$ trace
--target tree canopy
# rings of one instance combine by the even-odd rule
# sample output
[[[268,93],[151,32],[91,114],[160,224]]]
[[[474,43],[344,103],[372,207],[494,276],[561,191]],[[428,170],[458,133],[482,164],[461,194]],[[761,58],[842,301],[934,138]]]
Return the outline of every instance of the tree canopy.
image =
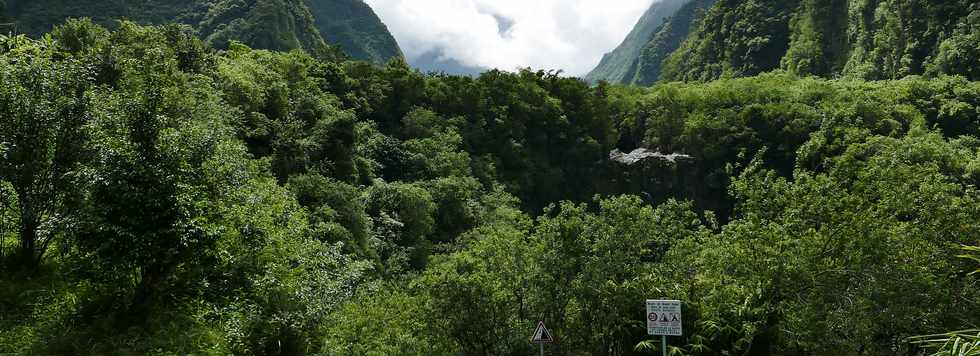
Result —
[[[420,73],[398,59],[381,66],[318,53],[256,49],[235,40],[218,50],[183,25],[143,26],[124,21],[110,31],[89,20],[70,20],[39,39],[0,35],[0,354],[535,354],[526,337],[542,319],[557,339],[550,349],[557,354],[650,354],[653,340],[645,331],[644,299],[679,299],[684,305],[684,336],[669,338],[672,354],[917,354],[937,346],[912,337],[979,327],[980,288],[976,250],[980,244],[980,85],[966,76],[913,76],[892,80],[800,78],[790,70],[702,83],[666,83],[647,88],[590,83],[545,70],[487,71],[476,78]],[[960,66],[970,29],[950,33],[948,56],[929,60]],[[797,26],[830,26],[780,8],[769,19]],[[827,47],[825,41],[787,31],[783,42]],[[765,69],[746,62],[739,65],[746,73]],[[770,11],[746,5],[738,11]],[[765,47],[739,48],[743,55]],[[830,61],[811,68],[836,68]]]

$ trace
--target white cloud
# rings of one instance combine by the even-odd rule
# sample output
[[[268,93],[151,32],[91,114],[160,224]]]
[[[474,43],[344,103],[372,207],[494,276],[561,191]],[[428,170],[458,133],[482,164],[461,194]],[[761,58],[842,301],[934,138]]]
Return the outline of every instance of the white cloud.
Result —
[[[387,25],[410,60],[435,50],[441,50],[444,55],[465,65],[512,70],[522,67],[541,69],[561,69],[571,75],[584,75],[596,65],[603,55],[619,44],[654,0],[366,0]]]

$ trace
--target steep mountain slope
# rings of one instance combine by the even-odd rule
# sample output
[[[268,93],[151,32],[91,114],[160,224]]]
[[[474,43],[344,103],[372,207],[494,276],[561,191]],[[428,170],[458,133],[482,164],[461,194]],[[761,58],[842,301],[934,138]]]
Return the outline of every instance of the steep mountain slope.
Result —
[[[681,8],[661,25],[634,59],[634,75],[614,82],[630,84],[649,85],[657,81],[708,81],[725,77],[750,76],[777,69],[783,69],[799,75],[811,75],[831,78],[845,76],[872,80],[901,78],[910,75],[963,75],[972,80],[980,80],[980,3],[973,0],[795,0],[777,1],[755,0],[694,0]],[[596,73],[606,73],[607,68],[597,68]]]
[[[714,4],[716,0],[693,0],[683,6],[660,27],[639,54],[634,75],[629,82],[638,85],[651,85],[659,79],[663,62],[669,55],[679,48],[691,31],[692,26],[696,25],[705,10]]]
[[[654,3],[643,15],[622,43],[611,52],[604,55],[598,66],[585,76],[586,81],[594,82],[604,80],[614,83],[627,83],[631,81],[637,68],[636,64],[642,50],[665,21],[690,0],[661,0]]]
[[[167,1],[153,0],[6,0],[5,16],[16,22],[16,31],[36,37],[51,30],[53,26],[62,23],[68,17],[88,17],[101,24],[112,25],[116,19],[124,18],[143,23],[159,23],[176,20],[183,23],[182,19],[189,10],[204,2],[200,0],[171,0]]]
[[[199,5],[193,14],[203,14],[200,21],[194,21],[206,41],[219,48],[225,48],[230,41],[237,40],[255,48],[282,50],[301,48],[308,50],[315,50],[326,44],[315,26],[313,17],[303,3],[299,0],[249,0],[245,2],[238,0],[221,0],[207,5]]]
[[[142,23],[153,24],[176,22],[192,25],[208,43],[223,49],[233,39],[255,48],[282,50],[301,48],[312,51],[328,43],[339,45],[352,58],[380,63],[401,55],[400,50],[385,26],[362,0],[32,0],[4,0],[2,17],[14,20],[17,32],[38,36],[70,17],[89,17],[98,23],[112,27],[117,19],[123,18]]]
[[[814,75],[827,77],[848,76],[867,79],[888,79],[920,74],[960,74],[972,79],[980,79],[976,70],[978,47],[976,39],[980,38],[980,3],[970,0],[792,0],[776,2],[755,0],[737,1],[721,1],[711,8],[680,49],[665,61],[662,77],[669,80],[710,80],[728,76],[748,76],[779,68],[803,75]]]
[[[54,26],[71,17],[88,17],[101,24],[112,27],[117,19],[127,19],[140,23],[157,24],[169,22],[178,22],[194,26],[205,40],[218,48],[225,47],[230,40],[237,40],[257,48],[280,50],[299,48],[311,50],[324,45],[324,41],[314,26],[312,17],[301,0],[37,0],[20,2],[7,11],[16,21],[17,31],[36,36],[48,31]]]
[[[338,45],[351,57],[377,63],[385,63],[394,58],[402,57],[402,53],[397,43],[386,26],[369,6],[361,0],[304,0],[315,20],[315,24],[324,38],[329,43]]]
[[[662,78],[669,80],[702,81],[716,79],[724,76],[750,76],[773,69],[777,67],[790,42],[789,23],[799,4],[800,0],[769,1],[749,0],[745,1],[723,0],[718,2],[707,11],[699,26],[691,33],[685,43],[664,62],[662,74]]]

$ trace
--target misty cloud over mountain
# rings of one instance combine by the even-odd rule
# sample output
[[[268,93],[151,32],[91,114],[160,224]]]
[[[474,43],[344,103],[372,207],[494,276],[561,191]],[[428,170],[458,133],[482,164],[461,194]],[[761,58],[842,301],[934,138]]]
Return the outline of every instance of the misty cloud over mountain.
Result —
[[[438,53],[445,63],[472,68],[496,68],[508,70],[524,67],[540,69],[560,69],[571,75],[583,75],[595,66],[604,54],[617,45],[654,0],[623,0],[610,7],[606,2],[590,0],[544,0],[531,2],[515,0],[367,0],[395,36],[409,61],[417,67],[431,62],[432,53]]]

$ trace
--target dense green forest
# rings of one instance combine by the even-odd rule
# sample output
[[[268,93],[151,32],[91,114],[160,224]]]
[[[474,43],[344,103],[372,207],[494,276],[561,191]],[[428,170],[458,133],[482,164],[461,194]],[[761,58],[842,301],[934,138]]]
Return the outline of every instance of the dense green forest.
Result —
[[[401,57],[401,51],[391,34],[369,6],[359,0],[31,0],[0,0],[0,22],[8,26],[0,26],[1,33],[22,33],[36,37],[51,31],[54,26],[71,17],[87,17],[104,26],[113,28],[119,19],[126,19],[143,24],[181,23],[192,26],[198,35],[210,46],[226,49],[231,41],[241,42],[253,48],[283,51],[300,48],[312,53],[336,51],[326,45],[336,46],[351,58],[383,64],[394,58]]]
[[[676,12],[661,26],[650,40],[643,48],[637,59],[636,70],[630,84],[649,86],[660,79],[663,63],[674,51],[678,49],[690,33],[692,27],[697,24],[706,9],[714,4],[716,0],[694,0],[688,2]]]
[[[707,81],[723,78],[750,76],[780,69],[802,76],[812,75],[827,78],[849,77],[869,80],[900,79],[910,75],[961,75],[973,80],[980,80],[980,3],[970,0],[716,0],[687,0],[686,4],[679,9],[645,40],[646,44],[634,60],[615,69],[600,64],[588,79],[605,80],[613,83],[650,85],[660,80]],[[608,75],[618,70],[636,74],[624,77]]]
[[[657,341],[646,334],[644,299],[669,298],[684,302],[684,336],[669,338],[672,355],[923,354],[943,343],[918,344],[912,337],[980,327],[980,83],[938,72],[880,81],[802,77],[793,69],[703,83],[666,83],[648,88],[589,83],[551,71],[488,71],[475,78],[419,73],[397,58],[382,66],[296,49],[285,53],[254,48],[234,39],[218,49],[187,25],[146,26],[124,21],[109,30],[89,20],[71,20],[39,38],[0,35],[0,354],[210,354],[529,355],[537,352],[527,337],[541,319],[557,338],[547,352],[565,355],[655,354]],[[798,46],[806,31],[787,33],[786,45]],[[773,21],[805,22],[790,13]]]

